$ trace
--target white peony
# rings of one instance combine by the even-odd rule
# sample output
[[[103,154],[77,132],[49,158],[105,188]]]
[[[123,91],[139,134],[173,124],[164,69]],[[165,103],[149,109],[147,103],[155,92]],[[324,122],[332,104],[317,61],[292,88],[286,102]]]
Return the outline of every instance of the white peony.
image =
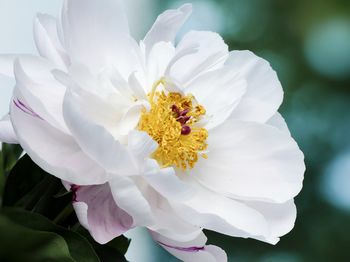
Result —
[[[205,245],[206,239],[202,232],[203,228],[236,237],[252,238],[274,244],[293,227],[296,216],[296,210],[293,199],[301,189],[305,167],[302,153],[291,136],[283,119],[277,111],[283,99],[283,91],[276,74],[267,62],[248,51],[228,51],[228,47],[217,33],[205,31],[190,31],[178,43],[174,44],[176,33],[191,13],[191,5],[184,5],[176,10],[168,10],[161,14],[143,40],[137,43],[130,35],[126,17],[119,0],[65,0],[60,20],[40,13],[35,20],[34,37],[40,56],[22,55],[1,55],[0,60],[0,72],[11,77],[13,70],[16,81],[9,121],[6,117],[0,124],[0,141],[18,142],[35,162],[46,171],[63,180],[66,187],[74,192],[74,206],[81,224],[88,229],[97,242],[105,243],[135,226],[146,226],[159,245],[183,261],[227,261],[226,253],[218,247]]]

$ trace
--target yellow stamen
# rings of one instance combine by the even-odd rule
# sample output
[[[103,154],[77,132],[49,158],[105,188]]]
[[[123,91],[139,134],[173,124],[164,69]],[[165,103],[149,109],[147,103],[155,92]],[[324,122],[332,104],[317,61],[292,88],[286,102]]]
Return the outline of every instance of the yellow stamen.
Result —
[[[165,81],[162,79],[155,83],[149,95],[149,99],[151,107],[148,112],[145,108],[142,114],[138,126],[139,130],[147,132],[159,145],[158,149],[153,153],[152,157],[158,161],[158,163],[164,167],[174,166],[182,169],[193,168],[198,160],[199,155],[206,159],[207,155],[203,151],[207,150],[207,145],[206,141],[208,136],[208,131],[204,128],[198,127],[198,122],[205,114],[205,110],[203,106],[197,104],[193,96],[189,95],[183,96],[178,93],[167,93],[164,91],[157,91],[157,87],[161,84],[165,85]],[[190,129],[190,133],[182,134],[182,128],[187,125]],[[179,120],[179,114],[183,113],[188,118],[185,120]]]

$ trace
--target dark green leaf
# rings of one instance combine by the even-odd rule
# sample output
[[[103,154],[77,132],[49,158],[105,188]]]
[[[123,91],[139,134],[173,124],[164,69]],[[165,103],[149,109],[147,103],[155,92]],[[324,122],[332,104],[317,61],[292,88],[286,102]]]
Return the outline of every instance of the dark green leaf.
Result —
[[[5,175],[4,162],[4,155],[3,151],[0,150],[0,207],[2,204],[2,200],[5,184],[6,179]]]
[[[87,230],[80,226],[77,230],[76,232],[77,232],[85,237],[91,244],[95,250],[99,257],[101,261],[106,262],[125,262],[127,261],[124,256],[129,246],[130,242],[130,240],[123,236],[118,237],[108,243],[104,245],[101,245],[94,241],[93,239]]]
[[[2,143],[2,148],[0,151],[0,206],[2,202],[2,198],[4,190],[6,179],[8,173],[15,164],[19,157],[22,152],[22,148],[18,145],[12,145]]]
[[[89,242],[85,238],[74,232],[54,224],[46,218],[40,215],[26,211],[7,208],[1,211],[0,218],[0,246],[2,251],[0,251],[0,261],[57,261],[96,262],[100,261]],[[3,249],[6,245],[6,250]]]
[[[73,198],[72,197],[72,192],[68,191],[64,188],[62,188],[57,194],[52,197],[57,198],[59,198],[64,197],[68,195],[70,195],[71,197],[69,198]]]
[[[68,246],[62,237],[54,233],[38,231],[32,230],[14,223],[9,219],[1,215],[0,216],[0,228],[1,232],[0,237],[0,261],[15,262],[23,261],[44,262],[49,261],[56,262],[74,262],[69,253]]]
[[[19,145],[7,144],[3,143],[2,146],[2,150],[1,150],[3,154],[2,157],[3,159],[2,166],[5,173],[9,172],[15,164],[16,162],[19,158],[23,151],[23,150]]]
[[[5,187],[4,204],[7,207],[15,206],[33,212],[31,213],[27,212],[26,215],[14,216],[13,220],[20,225],[33,229],[42,231],[43,230],[57,233],[67,241],[69,248],[74,247],[74,243],[71,238],[67,239],[67,232],[73,232],[68,230],[62,232],[62,227],[60,231],[54,230],[49,224],[57,227],[48,220],[44,224],[43,220],[33,220],[34,212],[42,215],[59,225],[70,228],[74,225],[77,225],[79,229],[77,235],[81,233],[92,248],[93,252],[96,252],[101,261],[105,262],[114,261],[126,261],[124,256],[129,245],[129,240],[124,237],[118,238],[105,245],[101,245],[95,242],[87,231],[80,226],[75,215],[71,202],[72,197],[71,193],[65,193],[65,190],[60,180],[40,169],[28,156],[24,156],[17,163],[10,173]],[[77,247],[76,252],[82,251],[85,253],[83,249]],[[12,214],[7,211],[7,215]],[[32,221],[28,224],[26,223]]]
[[[62,194],[65,190],[60,180],[49,174],[44,171],[39,167],[26,155],[19,160],[11,171],[6,183],[4,195],[4,206],[14,206],[23,208],[43,215],[50,219],[63,225],[68,225],[66,219],[68,219],[73,212],[71,205],[71,193]],[[72,224],[76,224],[76,218],[73,218]],[[56,197],[56,194],[61,194],[61,197]],[[64,209],[65,213],[61,213]]]
[[[46,183],[42,183],[45,177],[46,177],[46,173],[35,165],[27,154],[20,159],[18,161],[11,171],[6,183],[4,195],[4,205],[9,206],[13,206],[25,196],[32,191],[35,187],[40,186],[44,189],[50,181],[46,181]]]
[[[129,247],[131,240],[127,238],[125,236],[121,236],[119,237],[114,239],[108,243],[106,245],[116,250],[122,254],[126,254],[127,251]]]

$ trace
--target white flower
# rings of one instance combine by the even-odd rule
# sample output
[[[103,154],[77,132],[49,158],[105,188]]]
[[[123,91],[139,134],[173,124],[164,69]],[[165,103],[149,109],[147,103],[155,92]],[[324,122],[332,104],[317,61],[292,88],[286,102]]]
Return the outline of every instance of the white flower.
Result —
[[[190,31],[174,46],[176,33],[191,13],[191,5],[185,5],[176,10],[169,10],[160,15],[144,39],[138,44],[130,35],[126,17],[118,0],[66,0],[60,21],[48,15],[38,15],[34,27],[34,37],[40,56],[1,56],[0,71],[10,76],[13,60],[16,83],[10,116],[19,143],[34,161],[48,172],[62,179],[66,187],[75,192],[74,206],[80,221],[98,242],[105,243],[135,226],[147,226],[155,240],[172,254],[185,261],[227,261],[224,251],[214,246],[205,246],[206,239],[202,232],[203,228],[238,237],[253,238],[274,244],[293,227],[296,215],[293,199],[301,189],[304,170],[303,155],[292,138],[283,119],[277,111],[283,99],[283,91],[276,75],[267,62],[248,51],[230,51],[218,33],[203,31]],[[2,141],[9,137],[0,132]]]

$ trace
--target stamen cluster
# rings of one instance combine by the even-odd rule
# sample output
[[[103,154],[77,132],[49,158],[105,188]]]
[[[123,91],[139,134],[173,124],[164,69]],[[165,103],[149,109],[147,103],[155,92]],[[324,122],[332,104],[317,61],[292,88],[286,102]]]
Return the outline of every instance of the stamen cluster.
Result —
[[[138,126],[140,130],[147,132],[159,145],[158,149],[151,155],[164,167],[174,166],[182,169],[193,168],[198,159],[198,155],[207,158],[204,152],[208,146],[206,142],[208,135],[207,129],[199,127],[198,123],[205,114],[205,110],[203,106],[197,104],[192,95],[183,96],[178,93],[166,93],[163,91],[159,92],[155,92],[149,95],[150,99],[151,109],[147,111],[146,108],[142,113]]]

